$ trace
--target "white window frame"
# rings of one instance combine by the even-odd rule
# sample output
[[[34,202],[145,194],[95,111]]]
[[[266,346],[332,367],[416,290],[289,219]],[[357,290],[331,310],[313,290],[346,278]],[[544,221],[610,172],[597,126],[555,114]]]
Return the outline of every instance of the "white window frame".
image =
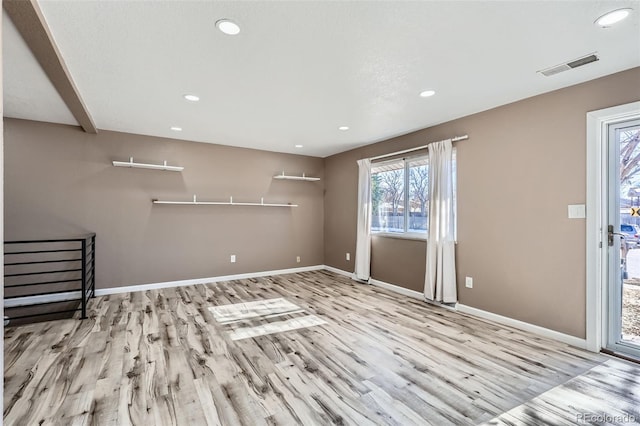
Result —
[[[428,159],[428,155],[424,154],[423,154],[413,156],[393,159],[372,164],[372,170],[377,166],[402,162],[403,163],[404,177],[404,185],[403,214],[404,218],[403,223],[404,232],[375,231],[371,231],[372,236],[379,236],[395,238],[407,239],[426,240],[428,231],[426,232],[414,232],[408,231],[408,221],[410,213],[409,203],[410,181],[410,177],[409,164],[417,160]],[[372,215],[376,213],[372,210]],[[372,172],[372,180],[374,174]]]

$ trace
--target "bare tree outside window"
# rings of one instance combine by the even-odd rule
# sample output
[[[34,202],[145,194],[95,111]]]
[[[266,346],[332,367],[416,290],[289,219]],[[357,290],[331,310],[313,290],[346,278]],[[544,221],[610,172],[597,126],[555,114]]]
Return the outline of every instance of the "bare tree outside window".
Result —
[[[382,186],[384,190],[384,201],[390,204],[393,217],[398,215],[399,206],[404,202],[404,170],[394,170],[386,172],[380,174],[382,181]]]

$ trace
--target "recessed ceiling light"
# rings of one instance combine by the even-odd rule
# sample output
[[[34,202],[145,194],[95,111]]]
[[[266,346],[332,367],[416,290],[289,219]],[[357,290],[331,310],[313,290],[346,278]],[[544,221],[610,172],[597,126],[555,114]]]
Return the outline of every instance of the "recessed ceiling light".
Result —
[[[187,100],[192,102],[196,102],[200,100],[200,98],[196,95],[190,94],[186,94],[182,96]]]
[[[240,31],[240,27],[234,22],[228,19],[221,19],[216,22],[216,25],[219,30],[224,33],[228,35],[237,35]]]
[[[349,127],[347,126],[341,126],[337,128],[339,129],[337,130],[345,131],[349,130]]]
[[[608,27],[626,18],[630,13],[632,9],[630,8],[621,8],[623,9],[618,9],[607,13],[599,17],[595,22],[598,25],[604,28]]]
[[[294,146],[296,147],[294,148],[303,148],[303,145],[298,144]]]
[[[421,98],[422,97],[430,97],[434,95],[435,93],[435,91],[433,90],[427,90],[423,91],[419,94]]]
[[[173,131],[179,132],[182,131],[182,128],[177,126],[172,126],[170,129]]]

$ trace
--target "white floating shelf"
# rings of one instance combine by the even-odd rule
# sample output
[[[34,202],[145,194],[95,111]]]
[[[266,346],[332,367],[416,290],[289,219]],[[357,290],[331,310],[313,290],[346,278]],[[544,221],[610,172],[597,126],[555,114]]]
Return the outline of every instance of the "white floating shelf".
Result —
[[[233,202],[233,198],[232,196],[228,202],[210,201],[197,201],[196,195],[193,196],[193,201],[168,201],[164,200],[152,199],[152,204],[160,204],[183,205],[222,205],[245,206],[275,207],[298,207],[298,204],[282,203],[265,203],[263,198],[261,198],[261,201],[256,203],[248,202]]]
[[[273,176],[274,179],[290,180],[311,181],[318,181],[321,179],[318,177],[307,177],[303,172],[302,176],[285,175],[284,171],[283,170],[282,174]]]
[[[183,171],[185,167],[179,166],[171,166],[167,165],[167,161],[164,161],[164,163],[159,165],[155,164],[137,163],[133,161],[133,157],[130,157],[129,162],[113,161],[113,166],[120,167],[138,168],[159,170],[172,171]]]

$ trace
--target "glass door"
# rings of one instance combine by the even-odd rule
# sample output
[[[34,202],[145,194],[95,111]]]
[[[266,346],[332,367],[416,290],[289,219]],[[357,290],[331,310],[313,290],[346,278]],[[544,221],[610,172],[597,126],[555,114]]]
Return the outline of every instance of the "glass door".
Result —
[[[608,125],[608,149],[609,153],[608,168],[609,195],[608,206],[608,240],[609,252],[608,261],[609,277],[607,287],[606,319],[607,349],[635,357],[640,358],[640,118]]]

